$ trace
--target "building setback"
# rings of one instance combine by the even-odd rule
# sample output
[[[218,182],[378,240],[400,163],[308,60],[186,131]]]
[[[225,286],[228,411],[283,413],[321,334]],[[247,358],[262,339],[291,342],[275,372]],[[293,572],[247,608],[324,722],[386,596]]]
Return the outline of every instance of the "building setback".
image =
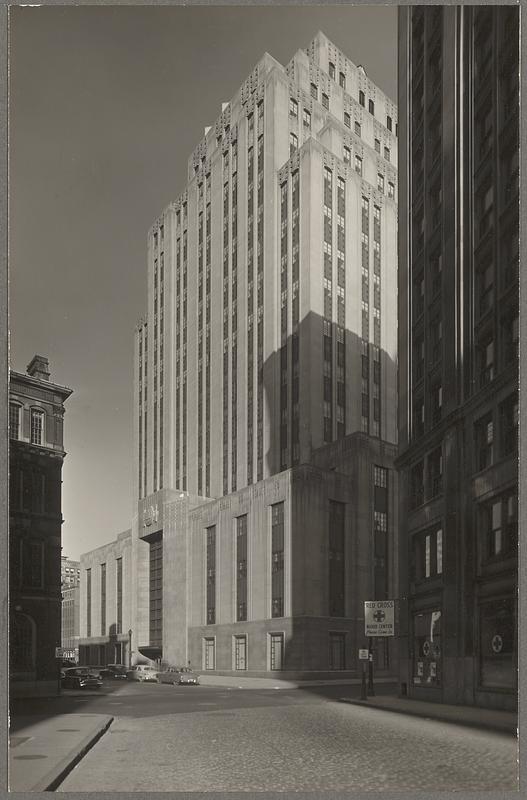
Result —
[[[518,8],[508,7],[434,7],[400,8],[399,45],[400,161],[408,165],[400,177],[399,238],[399,398],[401,586],[409,601],[401,652],[401,678],[411,696],[453,703],[517,708],[517,561],[518,291]]]
[[[131,554],[131,530],[119,534],[115,540],[81,556],[80,563],[81,574],[80,597],[80,628],[79,659],[82,664],[105,665],[109,663],[131,664],[131,648],[130,633],[132,605],[131,598],[132,573]]]
[[[212,669],[284,669],[302,671],[354,668],[363,600],[372,598],[375,579],[382,596],[396,592],[393,542],[396,538],[396,517],[373,505],[374,491],[357,496],[361,473],[373,487],[375,474],[384,476],[387,497],[397,489],[392,467],[396,441],[396,332],[397,108],[366,76],[320,32],[305,51],[298,51],[285,68],[266,53],[189,157],[187,188],[154,223],[148,235],[148,309],[136,332],[134,402],[136,516],[132,524],[132,628],[141,655]],[[339,601],[330,598],[334,562],[338,562]],[[324,463],[330,447],[341,448],[346,457]],[[281,657],[270,655],[278,646],[274,633],[282,635]]]
[[[65,453],[63,447],[63,426],[64,402],[72,394],[71,390],[51,382],[48,359],[36,355],[27,368],[27,374],[10,371],[9,406],[9,430],[10,442],[9,465],[10,497],[9,509],[10,655],[10,688],[13,696],[56,692],[57,666],[54,648],[61,645],[61,473]]]

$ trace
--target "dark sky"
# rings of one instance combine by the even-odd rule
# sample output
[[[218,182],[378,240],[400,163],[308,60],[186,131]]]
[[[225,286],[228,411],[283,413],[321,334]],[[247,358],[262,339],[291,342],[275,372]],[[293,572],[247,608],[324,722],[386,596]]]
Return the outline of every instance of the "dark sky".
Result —
[[[396,100],[396,6],[244,7],[47,7],[10,9],[10,340],[12,368],[23,372],[35,352],[49,357],[53,380],[73,388],[65,419],[65,439],[63,552],[73,558],[108,541],[130,525],[132,513],[132,380],[133,330],[145,304],[146,231],[159,212],[184,189],[187,158],[209,125],[219,116],[222,101],[229,100],[266,50],[283,65],[321,29],[355,64],[363,63],[369,77]]]

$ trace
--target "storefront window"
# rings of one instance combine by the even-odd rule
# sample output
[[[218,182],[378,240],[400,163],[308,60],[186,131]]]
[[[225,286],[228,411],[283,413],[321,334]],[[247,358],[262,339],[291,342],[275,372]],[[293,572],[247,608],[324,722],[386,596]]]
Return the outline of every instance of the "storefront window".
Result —
[[[441,610],[433,610],[419,613],[414,615],[414,675],[413,680],[414,684],[428,686],[439,686],[441,682]]]
[[[515,687],[514,650],[515,612],[512,598],[485,603],[480,606],[480,684],[482,688],[496,688],[511,689]]]

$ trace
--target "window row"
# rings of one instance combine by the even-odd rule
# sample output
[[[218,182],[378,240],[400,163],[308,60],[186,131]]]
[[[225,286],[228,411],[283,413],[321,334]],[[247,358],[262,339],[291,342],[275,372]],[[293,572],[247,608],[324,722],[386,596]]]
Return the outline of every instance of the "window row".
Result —
[[[46,414],[44,410],[37,408],[30,408],[30,423],[29,436],[31,444],[42,445],[45,441],[46,432],[45,428],[46,422]],[[9,438],[18,440],[22,438],[21,427],[21,419],[23,407],[16,403],[10,401],[9,408]]]
[[[217,664],[217,637],[202,637],[202,670],[207,671],[219,669],[231,669],[235,671],[244,671],[250,669],[249,635],[245,632],[231,636],[231,653],[230,662]],[[347,633],[340,631],[329,631],[327,642],[327,670],[344,670],[351,667],[347,662]],[[279,671],[287,668],[287,659],[286,638],[284,632],[269,632],[267,636],[267,669],[274,671]],[[258,645],[254,650],[260,657],[261,649]],[[261,666],[259,662],[252,668],[261,670]],[[228,649],[221,648],[222,654],[228,653]]]
[[[96,633],[92,628],[92,568],[85,569],[86,587],[86,633],[88,637],[95,635],[107,636],[111,634],[119,634],[123,632],[123,570],[122,557],[115,559],[115,617],[110,626],[107,626],[107,564],[102,562],[99,566],[99,629]]]

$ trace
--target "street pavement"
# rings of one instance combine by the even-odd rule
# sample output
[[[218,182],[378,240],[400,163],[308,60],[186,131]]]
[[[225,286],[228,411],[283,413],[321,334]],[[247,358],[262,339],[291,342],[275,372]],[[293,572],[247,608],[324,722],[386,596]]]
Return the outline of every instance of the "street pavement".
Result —
[[[114,723],[59,786],[58,791],[197,791],[293,791],[420,790],[426,792],[461,790],[517,790],[517,743],[513,735],[480,729],[363,706],[349,700],[358,699],[357,686],[315,686],[307,690],[283,688],[279,691],[212,686],[180,687],[152,684],[125,684],[110,695],[77,700],[93,713],[113,714]]]

